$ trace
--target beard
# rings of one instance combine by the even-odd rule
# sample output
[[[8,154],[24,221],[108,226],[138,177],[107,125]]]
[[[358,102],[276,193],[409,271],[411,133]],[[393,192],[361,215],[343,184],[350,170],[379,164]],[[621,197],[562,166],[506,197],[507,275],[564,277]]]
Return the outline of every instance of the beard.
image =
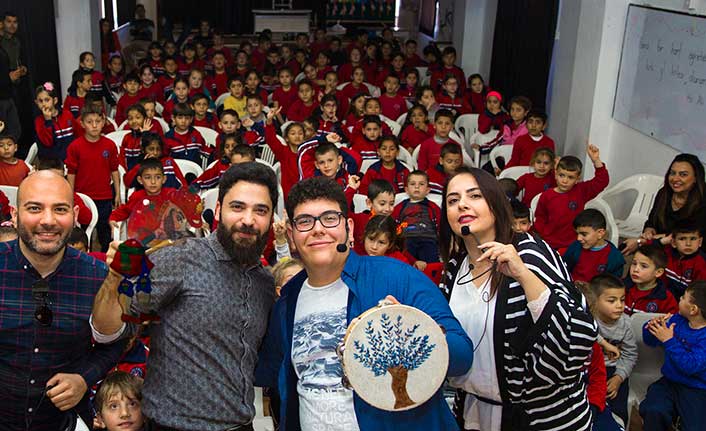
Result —
[[[57,241],[50,245],[45,245],[37,239],[37,234],[25,228],[18,216],[17,221],[17,228],[18,236],[29,250],[39,255],[46,256],[53,256],[64,250],[69,241],[69,237],[71,233],[71,229],[63,231],[59,228],[49,231],[45,230],[45,232],[59,233],[61,234]]]
[[[239,228],[234,225],[229,229],[223,223],[219,223],[217,230],[217,239],[227,253],[236,264],[244,266],[248,266],[256,264],[264,250],[268,237],[252,227],[243,227]],[[237,233],[255,234],[255,239],[234,239],[233,236]]]

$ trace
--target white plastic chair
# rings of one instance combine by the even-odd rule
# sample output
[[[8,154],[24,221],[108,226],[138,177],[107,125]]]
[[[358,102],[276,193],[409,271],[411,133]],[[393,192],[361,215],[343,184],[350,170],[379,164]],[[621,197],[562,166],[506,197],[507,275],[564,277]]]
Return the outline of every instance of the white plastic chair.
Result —
[[[274,153],[270,147],[266,144],[260,144],[261,151],[260,158],[265,161],[272,165],[277,161]],[[287,144],[281,136],[277,135],[277,138],[283,146]]]
[[[0,191],[6,195],[11,206],[16,208],[17,206],[17,193],[18,187],[14,186],[2,185],[0,185]]]
[[[409,112],[406,112],[402,114],[397,118],[396,122],[401,126],[403,126],[406,120],[408,113]]]
[[[490,161],[494,169],[499,169],[496,158],[500,157],[504,159],[506,162],[510,160],[511,155],[513,146],[511,145],[499,145],[492,149],[489,155]]]
[[[611,209],[605,201],[599,197],[597,197],[585,203],[585,210],[590,208],[598,210],[603,214],[606,220],[606,228],[607,238],[612,243],[617,246],[619,242],[619,229],[613,216]]]
[[[417,69],[419,73],[420,81],[422,81],[425,76],[426,78],[428,71],[428,67],[424,66],[418,66]]]
[[[159,102],[155,102],[155,111],[158,115],[162,115],[162,114],[164,110],[164,106]]]
[[[38,145],[35,141],[29,149],[25,161],[27,165],[32,165],[32,164],[37,156],[38,152]]]
[[[160,125],[161,126],[164,133],[165,133],[169,132],[170,128],[169,124],[162,118],[160,117],[154,117],[153,119],[157,121]]]
[[[368,209],[366,201],[367,201],[367,196],[363,194],[360,194],[356,193],[353,197],[353,205],[355,213],[360,213]]]
[[[185,177],[188,174],[192,174],[198,177],[203,173],[202,167],[192,161],[183,159],[174,159],[179,169]]]
[[[217,108],[223,105],[225,100],[230,94],[229,92],[226,92],[221,94],[216,98],[215,103],[215,105]]]
[[[416,161],[412,155],[407,148],[400,146],[398,153],[397,159],[401,161],[407,165],[411,170],[416,169]]]
[[[394,121],[386,117],[381,115],[380,118],[381,116],[382,121],[389,126],[394,136],[398,136],[400,132],[402,126],[395,121]]]
[[[115,129],[116,131],[121,130],[126,130],[127,123],[127,119],[126,119],[118,125]]]
[[[396,194],[394,204],[395,206],[406,199],[410,198],[408,197],[410,196],[406,193],[402,192]]]
[[[480,167],[482,162],[479,150],[475,150],[471,148],[472,144],[476,144],[482,147],[486,146],[497,138],[498,131],[492,130],[484,135],[479,132],[474,133],[468,143],[467,151],[475,152],[475,159],[477,163],[476,167]]]
[[[305,73],[304,72],[300,72],[295,78],[294,80],[295,84],[297,84],[304,80],[306,77]]]
[[[281,125],[280,130],[282,135],[284,135],[287,128],[290,124],[294,123],[294,121],[290,120],[288,120]]]
[[[202,135],[207,146],[214,147],[215,149],[218,135],[216,131],[206,127],[200,126],[195,126],[195,129]]]
[[[466,142],[470,142],[473,135],[477,132],[479,114],[463,114],[456,119],[454,127],[457,132],[458,133],[463,136]]]
[[[114,119],[108,116],[107,115],[106,119],[113,127],[115,131],[119,130],[117,125]]]
[[[120,202],[124,204],[127,200],[127,188],[125,184],[124,177],[126,173],[126,172],[125,168],[121,165],[118,166],[118,171],[120,179],[119,194],[120,192]]]
[[[347,85],[351,82],[349,81],[347,81],[342,83],[338,85],[337,84],[336,90],[342,90]]]
[[[608,188],[597,196],[606,202],[611,211],[619,230],[619,236],[623,238],[631,238],[638,237],[642,232],[644,224],[648,217],[658,191],[664,184],[664,178],[659,176],[646,174],[638,174],[624,179],[617,184]]]
[[[628,423],[630,423],[630,414],[634,406],[638,407],[640,402],[645,398],[649,385],[655,382],[662,376],[661,369],[664,362],[664,352],[662,348],[654,348],[646,345],[643,340],[643,336],[642,327],[650,320],[661,315],[657,313],[636,313],[631,316],[631,326],[637,340],[638,352],[638,358],[629,379],[628,412]]]
[[[83,201],[86,206],[90,209],[91,213],[91,220],[86,228],[85,232],[88,238],[89,244],[89,249],[90,251],[91,238],[99,217],[98,210],[96,205],[94,201],[88,196],[82,193],[76,193]]]
[[[534,172],[533,168],[529,166],[514,166],[509,168],[505,168],[498,176],[497,179],[508,178],[512,178],[510,179],[517,180],[521,176],[525,174]]]
[[[367,82],[362,83],[367,87],[369,91],[371,96],[376,98],[380,97],[381,93],[381,89],[378,87],[374,85]]]
[[[105,135],[105,137],[111,140],[115,143],[119,153],[120,151],[122,143],[122,142],[125,136],[131,132],[130,130],[117,130],[114,132],[112,132]]]
[[[377,159],[366,159],[362,160],[361,166],[359,171],[361,172],[359,173],[365,174],[372,164],[373,164],[379,161],[379,159],[375,158]]]
[[[530,206],[530,219],[534,224],[534,217],[535,213],[541,193],[535,196],[531,201]]]
[[[418,166],[418,159],[420,151],[421,145],[417,145],[417,147],[413,150],[412,154],[413,164],[415,166],[415,170]]]

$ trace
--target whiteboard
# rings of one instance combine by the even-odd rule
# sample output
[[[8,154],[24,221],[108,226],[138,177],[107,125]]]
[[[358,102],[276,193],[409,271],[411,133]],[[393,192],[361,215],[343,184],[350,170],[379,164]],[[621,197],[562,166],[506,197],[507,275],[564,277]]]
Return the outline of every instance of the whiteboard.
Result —
[[[668,145],[681,152],[693,153],[702,156],[706,148],[706,18],[634,5],[629,5],[618,80],[613,110],[613,118],[620,122]]]

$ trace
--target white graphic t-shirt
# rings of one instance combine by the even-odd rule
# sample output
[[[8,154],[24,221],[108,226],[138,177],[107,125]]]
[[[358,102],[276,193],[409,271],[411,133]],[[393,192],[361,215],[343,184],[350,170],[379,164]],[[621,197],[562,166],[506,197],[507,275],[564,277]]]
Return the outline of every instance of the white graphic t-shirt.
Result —
[[[298,377],[297,391],[299,396],[299,410],[301,429],[305,431],[359,431],[353,403],[353,392],[342,385],[343,373],[341,363],[336,353],[336,348],[343,340],[347,328],[346,313],[349,289],[340,278],[331,284],[320,287],[311,287],[306,279],[303,285],[297,301],[294,321],[292,351],[291,359]]]

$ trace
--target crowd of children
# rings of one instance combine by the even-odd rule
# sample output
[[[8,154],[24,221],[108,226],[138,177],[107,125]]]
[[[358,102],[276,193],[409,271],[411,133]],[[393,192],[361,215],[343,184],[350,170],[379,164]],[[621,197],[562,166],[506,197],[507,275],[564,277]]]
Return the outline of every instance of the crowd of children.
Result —
[[[664,377],[652,386],[640,408],[648,429],[667,429],[678,414],[686,426],[697,412],[682,397],[706,398],[706,281],[706,257],[701,250],[703,234],[694,220],[677,224],[669,235],[642,243],[628,264],[617,247],[608,240],[605,215],[585,205],[607,187],[610,178],[597,146],[588,144],[586,153],[594,168],[594,178],[581,181],[583,164],[576,154],[557,157],[554,140],[544,134],[548,117],[523,96],[514,96],[506,104],[500,92],[490,89],[479,74],[468,75],[457,65],[455,48],[426,47],[423,60],[413,39],[396,46],[388,41],[341,45],[339,39],[322,37],[307,46],[308,35],[298,35],[296,45],[274,46],[268,33],[262,34],[255,45],[245,41],[233,52],[220,39],[188,41],[178,53],[173,43],[151,43],[147,56],[136,70],[126,71],[120,54],[112,54],[99,72],[92,54],[83,52],[64,101],[50,81],[35,89],[37,168],[64,169],[74,191],[91,197],[98,211],[97,239],[104,252],[111,239],[111,229],[126,221],[130,232],[147,229],[138,213],[169,199],[175,189],[204,191],[218,187],[219,177],[232,165],[271,155],[285,197],[296,182],[311,176],[324,176],[340,184],[353,211],[353,249],[360,254],[393,257],[426,272],[439,266],[439,224],[446,181],[464,164],[465,148],[454,132],[455,119],[464,114],[478,114],[478,132],[490,137],[481,145],[467,143],[484,157],[497,145],[512,145],[511,158],[484,167],[497,175],[510,166],[528,168],[517,180],[503,179],[514,216],[513,230],[539,236],[562,255],[574,280],[582,286],[600,330],[591,365],[587,369],[588,393],[597,430],[618,429],[609,411],[628,424],[628,380],[637,359],[637,340],[644,334],[633,334],[629,315],[640,312],[665,313],[645,325],[644,342],[665,347]],[[112,430],[127,422],[141,429],[139,380],[118,370],[107,377],[95,396],[96,426]],[[303,267],[287,246],[286,221],[277,221],[273,228],[271,255],[263,257],[272,264],[278,290]],[[17,143],[0,132],[0,185],[17,186],[31,171],[26,162],[16,159]],[[185,176],[178,166],[181,159],[205,168],[199,177]],[[114,128],[127,131],[118,143],[104,136]],[[9,205],[0,197],[3,220],[9,220]],[[215,142],[207,142],[202,127],[217,133]],[[128,199],[121,195],[121,184],[134,190]],[[116,113],[109,122],[105,104]],[[85,210],[79,224],[88,225]],[[74,244],[81,245],[81,230]]]

